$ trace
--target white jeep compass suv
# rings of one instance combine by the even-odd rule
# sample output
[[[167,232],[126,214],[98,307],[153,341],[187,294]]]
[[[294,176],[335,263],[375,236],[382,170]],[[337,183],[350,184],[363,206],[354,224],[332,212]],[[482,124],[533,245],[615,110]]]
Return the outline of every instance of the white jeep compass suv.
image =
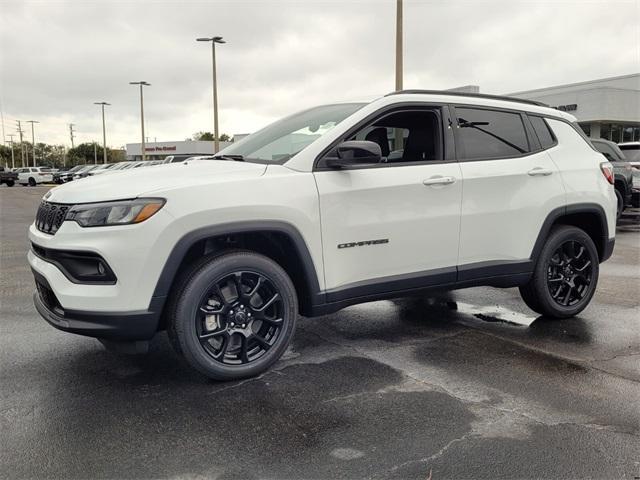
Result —
[[[107,345],[141,351],[157,332],[166,329],[175,348],[195,369],[216,380],[236,379],[262,373],[282,355],[293,336],[297,315],[318,316],[358,303],[424,293],[435,288],[455,289],[475,286],[518,287],[526,304],[541,315],[557,318],[573,317],[588,305],[597,285],[599,264],[610,257],[614,245],[616,205],[611,164],[591,146],[571,115],[528,100],[430,91],[402,91],[367,103],[345,103],[321,106],[287,117],[222,150],[215,159],[169,164],[141,172],[136,169],[65,184],[46,193],[28,233],[32,246],[28,256],[36,281],[35,307],[48,322],[61,330],[96,337]]]

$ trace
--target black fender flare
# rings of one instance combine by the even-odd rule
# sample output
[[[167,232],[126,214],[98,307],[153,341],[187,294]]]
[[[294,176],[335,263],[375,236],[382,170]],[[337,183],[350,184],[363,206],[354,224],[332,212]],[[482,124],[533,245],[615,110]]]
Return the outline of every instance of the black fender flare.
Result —
[[[577,203],[559,207],[551,211],[545,219],[539,233],[531,253],[530,258],[532,261],[536,262],[552,227],[554,223],[564,216],[579,213],[584,213],[595,214],[599,220],[600,226],[599,239],[596,239],[596,246],[601,254],[600,263],[605,261],[612,255],[615,239],[609,239],[607,218],[604,209],[599,204],[593,203]]]
[[[324,303],[324,293],[320,291],[317,273],[314,262],[304,239],[298,229],[289,223],[278,221],[260,221],[245,221],[206,226],[189,232],[182,236],[174,246],[165,263],[155,287],[151,302],[160,298],[165,299],[169,294],[175,277],[189,249],[198,242],[208,238],[242,233],[261,232],[269,232],[285,234],[292,242],[302,263],[306,285],[311,297],[312,304]]]

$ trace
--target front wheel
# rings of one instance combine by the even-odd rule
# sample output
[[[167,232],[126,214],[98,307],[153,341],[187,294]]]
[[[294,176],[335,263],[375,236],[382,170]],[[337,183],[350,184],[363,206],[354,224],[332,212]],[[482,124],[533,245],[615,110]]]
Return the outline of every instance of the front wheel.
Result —
[[[521,295],[526,304],[533,310],[543,315],[554,318],[568,318],[576,315],[586,308],[594,294],[598,280],[599,270],[599,257],[595,246],[591,238],[581,229],[571,226],[558,226],[552,230],[540,254],[531,279],[528,284],[520,288]]]
[[[13,180],[10,180],[6,181],[7,188],[8,187],[13,187],[15,183]]]
[[[32,187],[34,187],[36,186],[36,182],[34,178],[32,177],[31,176],[28,180],[28,185]]]
[[[251,252],[240,251],[214,256],[195,265],[182,278],[180,287],[169,311],[168,333],[176,351],[181,354],[190,365],[205,375],[216,380],[231,380],[255,376],[265,371],[279,359],[286,349],[294,333],[298,309],[296,291],[287,273],[275,262],[267,257]]]

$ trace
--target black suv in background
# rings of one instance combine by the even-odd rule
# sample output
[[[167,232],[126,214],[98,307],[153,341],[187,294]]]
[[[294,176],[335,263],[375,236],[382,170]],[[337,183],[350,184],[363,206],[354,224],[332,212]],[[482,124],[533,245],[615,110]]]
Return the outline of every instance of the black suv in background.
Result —
[[[616,143],[602,139],[591,139],[594,148],[603,154],[614,167],[615,191],[617,198],[617,218],[619,218],[624,209],[632,204],[633,173],[633,169],[630,163],[626,160],[625,156]]]

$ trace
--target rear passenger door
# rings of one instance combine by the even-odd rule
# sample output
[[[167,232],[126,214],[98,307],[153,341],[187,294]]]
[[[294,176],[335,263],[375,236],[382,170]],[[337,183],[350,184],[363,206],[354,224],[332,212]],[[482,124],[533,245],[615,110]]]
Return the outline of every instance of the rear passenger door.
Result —
[[[520,111],[474,106],[455,106],[454,111],[456,150],[460,162],[463,184],[458,279],[463,281],[481,277],[518,273],[530,271],[532,267],[529,261],[536,239],[546,217],[550,211],[565,204],[564,188],[557,168],[550,156],[542,146],[540,136],[545,136],[546,146],[553,148],[555,140],[543,119],[537,116],[538,128],[545,128],[537,135],[528,116]]]

